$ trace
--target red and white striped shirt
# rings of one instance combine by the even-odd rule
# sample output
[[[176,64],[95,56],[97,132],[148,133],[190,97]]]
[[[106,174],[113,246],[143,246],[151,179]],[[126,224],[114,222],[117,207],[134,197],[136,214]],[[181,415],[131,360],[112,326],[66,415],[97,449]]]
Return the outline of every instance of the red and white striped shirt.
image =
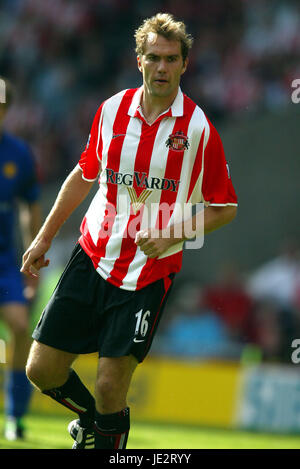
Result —
[[[189,203],[194,204],[200,202],[214,206],[237,205],[237,198],[229,175],[221,140],[216,130],[199,107],[179,89],[176,97],[171,107],[159,116],[153,124],[149,125],[144,118],[140,104],[143,88],[123,90],[104,102],[99,108],[94,119],[88,142],[79,162],[83,179],[90,181],[97,179],[100,170],[99,188],[81,224],[81,235],[79,242],[92,261],[99,274],[114,285],[125,290],[136,290],[181,269],[183,242],[174,245],[158,258],[149,259],[134,242],[136,232],[146,227],[162,228],[174,222],[174,207]],[[171,208],[163,213],[162,206]]]

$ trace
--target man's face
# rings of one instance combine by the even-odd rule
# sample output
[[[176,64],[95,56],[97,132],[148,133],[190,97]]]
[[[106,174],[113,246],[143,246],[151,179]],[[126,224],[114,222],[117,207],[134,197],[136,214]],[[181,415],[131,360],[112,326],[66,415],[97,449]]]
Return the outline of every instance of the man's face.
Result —
[[[143,76],[144,87],[151,96],[156,97],[169,97],[176,96],[181,76],[186,70],[188,59],[184,63],[182,57],[180,41],[172,40],[168,40],[162,36],[153,33],[149,33],[145,48],[143,55],[137,57],[138,65],[139,70],[142,72]]]

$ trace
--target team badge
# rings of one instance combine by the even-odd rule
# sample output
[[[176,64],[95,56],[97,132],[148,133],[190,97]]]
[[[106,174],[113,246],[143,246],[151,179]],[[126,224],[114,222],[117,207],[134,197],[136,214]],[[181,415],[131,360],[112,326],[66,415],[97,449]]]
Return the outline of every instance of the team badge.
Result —
[[[183,131],[178,131],[173,134],[169,135],[169,136],[166,142],[166,146],[170,148],[175,151],[180,151],[188,149],[189,146],[188,137],[184,135]]]
[[[14,178],[16,176],[17,172],[17,167],[15,163],[13,162],[7,162],[3,165],[2,170],[3,174],[5,178],[10,179]]]

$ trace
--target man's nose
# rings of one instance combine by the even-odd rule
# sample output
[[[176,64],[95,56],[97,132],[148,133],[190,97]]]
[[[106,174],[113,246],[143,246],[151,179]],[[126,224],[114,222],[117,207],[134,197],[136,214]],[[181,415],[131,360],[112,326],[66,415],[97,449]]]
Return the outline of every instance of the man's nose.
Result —
[[[160,72],[165,72],[167,68],[166,65],[166,61],[163,59],[161,59],[158,63],[158,69],[156,69]]]

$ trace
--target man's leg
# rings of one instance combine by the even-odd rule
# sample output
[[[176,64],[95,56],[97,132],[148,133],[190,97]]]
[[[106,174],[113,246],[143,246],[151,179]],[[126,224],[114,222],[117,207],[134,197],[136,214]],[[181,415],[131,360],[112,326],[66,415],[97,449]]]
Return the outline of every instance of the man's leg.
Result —
[[[133,373],[138,363],[135,357],[131,355],[117,358],[113,358],[103,357],[99,359],[97,378],[95,389],[96,405],[95,432],[95,449],[125,449],[126,447],[130,424],[129,408],[127,406],[127,395]]]
[[[18,302],[13,302],[2,305],[1,312],[1,317],[9,328],[11,339],[11,350],[9,367],[5,377],[5,411],[6,415],[5,434],[8,439],[15,439],[19,437],[23,437],[23,427],[22,418],[26,413],[28,409],[31,395],[32,388],[25,374],[25,366],[30,346],[29,331],[29,313],[26,305]]]
[[[27,375],[29,379],[39,390],[64,406],[77,413],[79,417],[81,426],[85,428],[93,426],[95,411],[95,400],[91,394],[81,381],[77,374],[71,367],[77,355],[62,351],[36,341],[34,341],[31,348],[26,368]]]

